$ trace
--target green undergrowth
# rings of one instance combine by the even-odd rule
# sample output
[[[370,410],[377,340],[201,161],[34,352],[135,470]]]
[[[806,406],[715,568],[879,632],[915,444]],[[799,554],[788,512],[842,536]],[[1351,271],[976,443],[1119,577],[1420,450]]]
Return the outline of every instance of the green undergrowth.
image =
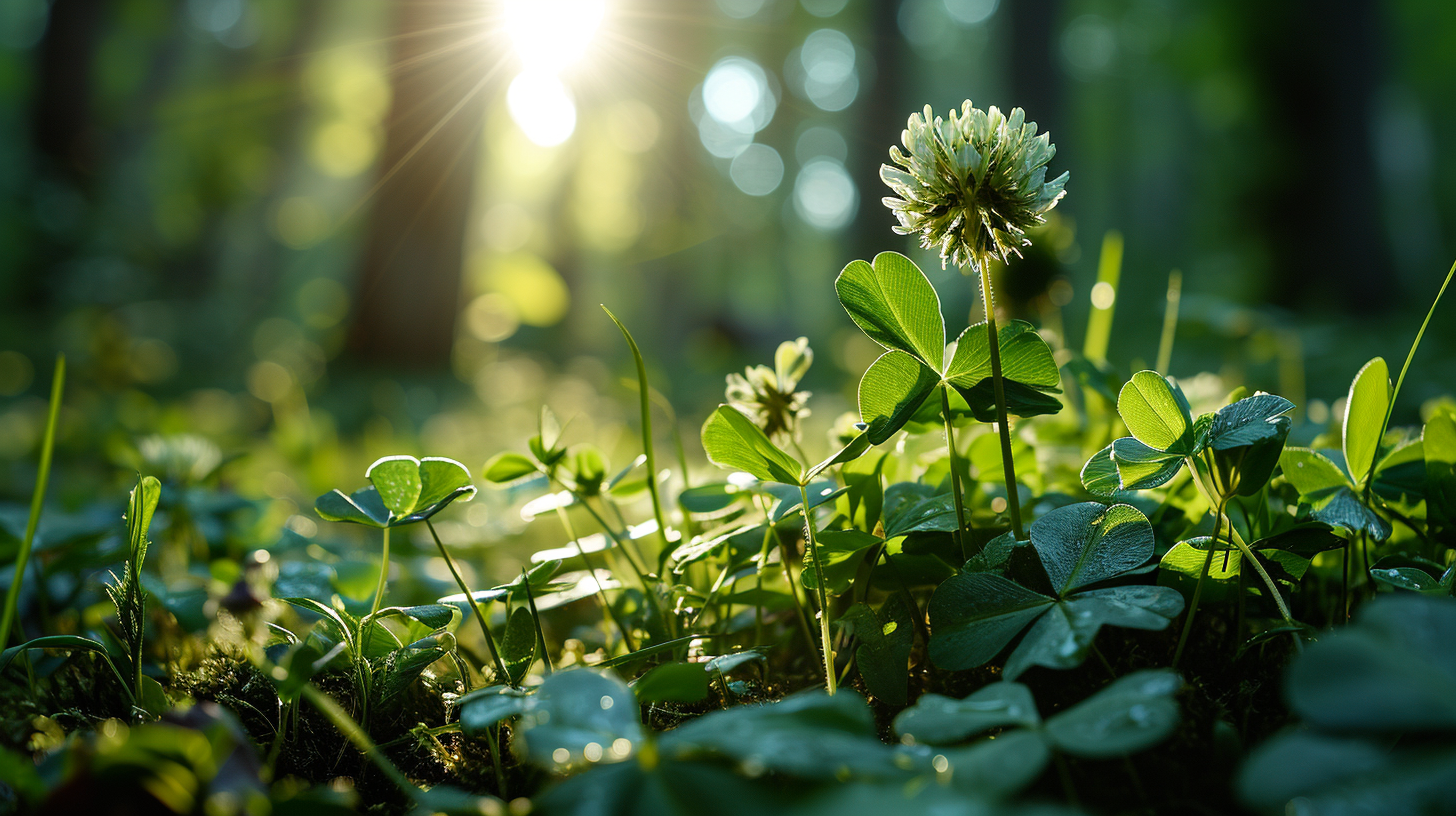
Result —
[[[1342,409],[1329,425],[1311,423],[1293,401],[1214,376],[1116,370],[1105,359],[1111,314],[1094,321],[1082,353],[1025,321],[998,319],[989,268],[1016,250],[1061,197],[1066,178],[1044,179],[1055,148],[1021,114],[966,107],[948,119],[914,116],[885,174],[900,227],[979,282],[983,318],[964,327],[942,312],[940,294],[910,257],[889,252],[847,265],[832,287],[849,320],[882,350],[858,382],[858,404],[823,441],[803,433],[811,398],[798,387],[814,358],[806,339],[783,343],[771,363],[735,373],[693,445],[654,389],[631,330],[608,312],[635,360],[639,437],[617,464],[543,408],[537,434],[476,468],[443,456],[389,455],[315,503],[315,519],[289,527],[274,546],[236,552],[235,498],[213,468],[182,466],[199,446],[177,442],[155,473],[140,473],[122,514],[42,515],[50,442],[23,542],[6,602],[16,633],[0,658],[3,806],[31,812],[320,813],[630,814],[767,813],[1349,813],[1374,800],[1396,812],[1449,813],[1456,754],[1456,400],[1428,402],[1418,426],[1390,425],[1439,295],[1397,375],[1379,355],[1353,375]],[[491,575],[460,548],[459,507],[484,493],[557,541],[507,574]],[[1110,238],[1099,279],[1117,281],[1121,238]],[[1173,297],[1157,358],[1166,366],[1177,331]],[[62,399],[59,366],[48,440]]]

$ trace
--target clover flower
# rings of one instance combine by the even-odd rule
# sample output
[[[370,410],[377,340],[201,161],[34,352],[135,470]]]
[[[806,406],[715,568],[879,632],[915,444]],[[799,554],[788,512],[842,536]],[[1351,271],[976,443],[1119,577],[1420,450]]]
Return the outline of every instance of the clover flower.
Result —
[[[1047,133],[1036,135],[1036,124],[1026,122],[1024,111],[1015,107],[1007,117],[994,106],[985,111],[975,108],[968,99],[958,113],[952,109],[947,120],[934,115],[928,104],[922,114],[912,114],[901,136],[906,152],[893,145],[889,151],[895,166],[882,164],[881,179],[899,196],[882,199],[898,218],[897,234],[918,235],[923,249],[938,249],[943,263],[948,260],[963,269],[977,269],[993,256],[1002,260],[1029,244],[1024,231],[1042,222],[1064,194],[1067,172],[1047,183],[1046,165],[1056,153]]]
[[[781,343],[776,352],[774,367],[754,366],[747,368],[743,374],[732,373],[727,376],[726,398],[730,405],[751,419],[772,439],[797,438],[800,421],[810,413],[806,406],[811,392],[794,390],[812,363],[813,353],[805,336]]]

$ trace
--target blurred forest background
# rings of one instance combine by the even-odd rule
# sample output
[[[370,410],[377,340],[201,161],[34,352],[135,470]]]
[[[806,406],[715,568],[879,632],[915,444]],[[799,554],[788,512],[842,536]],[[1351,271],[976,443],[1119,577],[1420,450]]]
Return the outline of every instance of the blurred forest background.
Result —
[[[72,507],[123,489],[137,467],[165,465],[168,435],[188,433],[240,494],[259,500],[258,535],[313,532],[311,497],[332,487],[357,488],[365,465],[381,454],[451,455],[476,470],[489,454],[523,447],[543,402],[570,423],[568,440],[595,440],[622,466],[636,443],[630,356],[598,304],[605,303],[637,334],[657,388],[675,404],[691,458],[699,421],[721,398],[725,373],[770,360],[779,341],[807,335],[816,352],[811,455],[825,449],[824,428],[852,404],[857,375],[876,353],[837,306],[831,282],[846,261],[912,245],[892,232],[877,171],[910,114],[928,103],[941,115],[964,100],[1026,109],[1059,146],[1051,172],[1071,171],[1067,197],[1028,258],[1001,272],[1007,308],[1080,343],[1104,233],[1118,229],[1126,242],[1109,362],[1126,374],[1154,357],[1170,270],[1183,270],[1185,294],[1172,375],[1223,372],[1296,399],[1315,423],[1328,418],[1360,363],[1380,353],[1397,367],[1456,250],[1456,151],[1456,55],[1456,2],[1433,0],[508,0],[4,0],[0,19],[0,496],[28,497],[55,353],[71,364],[53,500]],[[1430,333],[1395,420],[1414,421],[1417,405],[1456,384],[1456,337],[1449,308]],[[979,307],[973,282],[919,250],[912,252],[941,290],[952,326]],[[521,525],[480,500],[459,514],[473,528]]]

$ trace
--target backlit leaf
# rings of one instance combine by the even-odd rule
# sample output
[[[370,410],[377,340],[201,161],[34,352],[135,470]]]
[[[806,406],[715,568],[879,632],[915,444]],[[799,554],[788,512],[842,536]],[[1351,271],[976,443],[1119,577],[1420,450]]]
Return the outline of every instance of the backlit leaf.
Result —
[[[839,300],[851,318],[871,339],[888,349],[897,349],[914,355],[938,373],[942,368],[946,340],[938,295],[921,270],[906,256],[893,252],[882,252],[874,258],[873,264],[858,259],[847,265],[836,280],[835,287]]]

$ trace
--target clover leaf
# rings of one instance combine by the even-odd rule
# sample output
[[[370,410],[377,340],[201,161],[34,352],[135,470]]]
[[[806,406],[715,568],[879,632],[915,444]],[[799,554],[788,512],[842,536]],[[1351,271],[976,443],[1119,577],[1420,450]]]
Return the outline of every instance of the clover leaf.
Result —
[[[836,292],[847,313],[866,335],[887,350],[864,373],[859,388],[859,409],[871,444],[882,444],[905,426],[938,387],[952,388],[964,398],[974,417],[983,422],[995,422],[996,412],[988,332],[984,321],[962,331],[950,360],[945,359],[946,338],[938,295],[926,276],[910,259],[893,251],[877,254],[872,264],[861,260],[848,264],[836,281]],[[1008,414],[1026,417],[1055,413],[1060,410],[1060,374],[1048,345],[1029,323],[1013,320],[997,329]]]
[[[372,464],[365,474],[371,485],[347,495],[336,489],[317,498],[314,508],[324,520],[355,523],[377,528],[392,528],[428,519],[457,499],[469,501],[476,491],[467,468],[457,461],[439,456],[421,459],[402,455],[381,458]]]
[[[1013,680],[1032,665],[1060,668],[1073,668],[1084,660],[1099,629],[1104,625],[1155,630],[1164,629],[1183,608],[1182,595],[1172,588],[1136,585],[1088,589],[1094,585],[1123,575],[1145,564],[1153,556],[1154,538],[1151,525],[1141,512],[1130,506],[1087,502],[1058,508],[1041,517],[1030,527],[1030,538],[1050,581],[1054,595],[1044,595],[995,573],[963,573],[946,580],[933,594],[928,610],[932,633],[929,650],[932,661],[945,670],[960,670],[982,665],[1000,653],[1019,633],[1027,632],[1006,662],[1003,676]]]
[[[1423,813],[1448,811],[1456,771],[1456,601],[1407,594],[1379,597],[1358,611],[1353,624],[1318,640],[1293,662],[1287,675],[1286,694],[1291,709],[1302,719],[1254,750],[1239,772],[1237,789],[1245,804],[1265,813],[1289,813],[1295,800],[1309,813],[1352,813],[1356,812]]]
[[[1209,453],[1219,487],[1229,495],[1254,495],[1271,477],[1292,423],[1286,415],[1295,405],[1282,397],[1261,392],[1236,401],[1214,413],[1193,418],[1186,398],[1175,382],[1152,371],[1140,371],[1123,386],[1118,398],[1118,410],[1132,436],[1118,439],[1088,460],[1082,471],[1083,486],[1096,497],[1115,498],[1122,492],[1154,488],[1169,482],[1189,459]]]
[[[903,741],[940,746],[954,745],[988,730],[1011,727],[990,740],[981,740],[964,747],[936,748],[952,775],[952,784],[967,790],[1005,794],[1013,792],[1039,775],[1050,761],[1052,750],[1081,758],[1102,759],[1129,755],[1153,746],[1170,736],[1180,720],[1180,710],[1172,695],[1183,685],[1180,677],[1169,669],[1137,671],[1116,680],[1092,696],[1042,721],[1028,687],[1008,680],[987,685],[961,701],[929,693],[895,718],[894,728]]]

